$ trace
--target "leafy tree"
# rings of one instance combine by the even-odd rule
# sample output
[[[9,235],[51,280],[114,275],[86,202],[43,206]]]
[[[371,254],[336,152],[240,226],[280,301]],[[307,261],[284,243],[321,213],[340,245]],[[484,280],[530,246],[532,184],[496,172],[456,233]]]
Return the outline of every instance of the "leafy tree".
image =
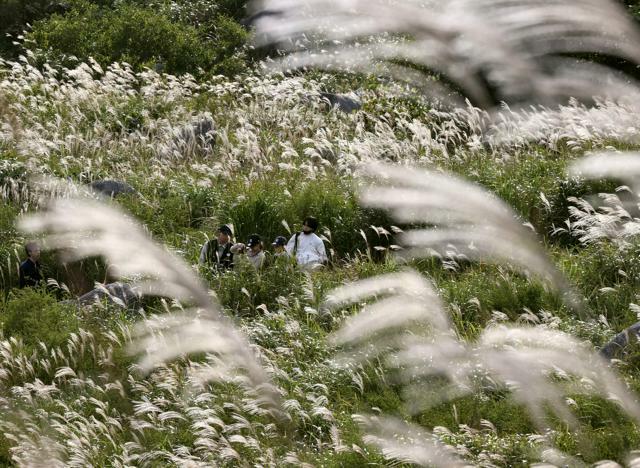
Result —
[[[45,17],[56,11],[60,11],[63,7],[57,2],[49,0],[33,0],[29,1],[19,0],[0,0],[0,17],[2,20],[0,23],[0,53],[4,56],[12,56],[16,54],[17,48],[12,44],[22,32],[28,24]]]
[[[28,34],[28,46],[46,51],[48,60],[60,60],[64,63],[71,55],[85,61],[91,56],[104,66],[116,61],[127,61],[137,70],[146,67],[161,66],[162,70],[172,73],[197,73],[200,68],[213,73],[234,74],[244,67],[243,48],[246,41],[246,32],[236,23],[224,16],[216,16],[205,28],[174,21],[164,12],[134,3],[120,3],[108,8],[83,0],[78,0],[66,14],[56,14],[35,24],[32,32]]]

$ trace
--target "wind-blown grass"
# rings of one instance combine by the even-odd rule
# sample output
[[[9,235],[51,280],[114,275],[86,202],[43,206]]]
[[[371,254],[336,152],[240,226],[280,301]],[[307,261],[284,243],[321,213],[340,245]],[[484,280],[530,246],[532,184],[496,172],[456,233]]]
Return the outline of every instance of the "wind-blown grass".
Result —
[[[421,169],[376,165],[369,165],[365,171],[379,181],[363,191],[361,198],[364,204],[390,210],[395,218],[402,223],[431,225],[435,228],[415,229],[401,234],[401,241],[411,249],[403,255],[410,257],[436,255],[446,257],[501,262],[511,265],[522,271],[537,275],[564,294],[568,304],[580,311],[582,306],[581,301],[563,276],[550,261],[535,236],[518,221],[514,212],[500,200],[479,187],[451,176]]]
[[[603,67],[589,67],[567,58],[559,58],[563,53],[604,53],[640,62],[636,44],[640,43],[640,34],[621,7],[610,1],[583,0],[577,1],[524,0],[513,2],[460,0],[445,2],[428,2],[349,1],[313,0],[302,2],[286,0],[268,0],[255,5],[274,14],[262,16],[257,22],[257,35],[263,44],[275,43],[280,48],[296,51],[279,61],[278,68],[293,68],[315,66],[352,71],[388,72],[397,80],[406,80],[430,92],[439,85],[419,71],[426,69],[452,83],[477,105],[487,108],[502,100],[529,99],[537,104],[568,97],[623,96],[621,79],[611,82],[611,73]]]
[[[148,320],[138,328],[134,335],[139,340],[132,349],[147,354],[140,362],[141,368],[147,371],[158,365],[172,360],[181,355],[197,352],[209,352],[217,354],[226,365],[217,372],[213,367],[207,377],[225,378],[231,375],[230,369],[241,369],[247,371],[249,386],[268,388],[269,379],[254,355],[247,341],[224,316],[204,285],[184,262],[152,241],[138,225],[115,208],[89,200],[66,198],[54,200],[47,212],[29,217],[22,221],[21,228],[30,232],[46,234],[45,243],[50,248],[62,250],[64,260],[72,261],[92,256],[103,256],[121,277],[136,278],[134,285],[143,294],[159,295],[176,299],[184,303],[193,304],[193,308],[181,314]],[[160,336],[154,333],[163,330]]]
[[[224,464],[352,466],[383,463],[381,451],[424,462],[444,444],[457,446],[457,459],[506,466],[538,462],[573,463],[528,449],[553,440],[578,463],[606,458],[621,461],[639,439],[622,406],[579,394],[614,392],[634,412],[627,394],[604,382],[597,359],[587,374],[592,350],[574,337],[601,344],[613,333],[606,319],[617,326],[635,317],[636,250],[619,252],[603,243],[566,249],[547,236],[555,260],[578,283],[598,321],[573,319],[550,294],[506,268],[489,266],[490,261],[554,281],[554,269],[527,220],[541,233],[552,225],[541,219],[558,213],[573,189],[563,167],[586,150],[629,147],[637,138],[634,84],[617,89],[631,99],[511,111],[508,107],[493,113],[465,105],[447,112],[375,78],[361,79],[363,108],[348,115],[324,108],[319,93],[347,90],[353,82],[325,75],[300,76],[260,75],[198,83],[191,78],[132,71],[122,63],[103,69],[91,63],[68,69],[38,68],[28,58],[0,66],[0,150],[0,195],[8,208],[0,211],[0,237],[9,240],[0,247],[6,290],[15,282],[16,261],[25,237],[11,227],[18,214],[35,210],[40,193],[27,186],[28,173],[56,174],[82,184],[103,178],[120,178],[140,192],[114,200],[147,226],[138,234],[148,242],[147,229],[186,262],[182,271],[191,275],[202,241],[230,218],[249,233],[284,234],[307,214],[320,213],[321,225],[330,227],[336,262],[331,268],[302,278],[289,271],[202,273],[208,284],[189,284],[185,278],[164,277],[186,311],[151,300],[144,303],[150,321],[140,323],[132,344],[127,318],[109,306],[76,312],[79,324],[90,329],[58,341],[46,332],[22,346],[17,335],[0,342],[0,396],[12,406],[0,426],[7,439],[0,449],[7,461],[29,466],[41,446],[51,447],[51,463],[100,466]],[[378,190],[389,190],[382,201],[399,210],[408,192],[430,200],[405,207],[404,219],[412,228],[434,227],[443,261],[416,260],[428,251],[417,237],[407,250],[413,266],[433,279],[402,271],[388,253],[403,238],[387,216],[355,203],[361,167],[380,161],[406,168],[429,165],[434,190],[378,177]],[[221,311],[212,313],[208,287],[214,289],[239,328],[251,338],[232,360],[227,334],[219,339]],[[212,121],[216,130],[215,145],[182,144],[174,138],[200,118]],[[522,395],[523,370],[531,363],[533,384],[554,388],[547,401]],[[345,286],[333,294],[334,313],[320,307],[326,291],[347,281],[393,271],[396,275]],[[463,77],[483,104],[495,98],[480,76]],[[368,425],[371,437],[363,437],[351,415],[376,412],[380,426]],[[423,432],[410,453],[388,438],[385,427],[411,437]],[[272,393],[282,395],[281,415],[295,424],[295,430],[273,424]],[[356,352],[357,362],[343,370],[330,365],[336,357],[326,337],[342,348],[338,358]],[[245,357],[257,361],[269,378],[267,386],[252,378]],[[151,265],[142,278],[132,269],[125,279],[147,285],[158,281]],[[528,93],[529,84],[508,81],[499,93]],[[622,369],[629,386],[638,388],[632,358]],[[141,350],[138,365],[122,357],[122,349]],[[26,306],[8,291],[5,301],[15,311]],[[356,304],[367,303],[363,314],[355,314],[349,298],[357,292]],[[447,187],[442,170],[458,173],[459,179]],[[473,180],[488,189],[479,194],[464,181]],[[488,9],[483,16],[499,23],[502,15]],[[547,420],[538,408],[552,408],[557,416]],[[91,283],[105,277],[84,267]],[[509,319],[538,325],[514,329]],[[567,359],[559,369],[549,367],[565,352]],[[77,240],[93,246],[93,231]],[[120,256],[137,262],[137,252],[125,251]],[[580,421],[579,430],[565,424],[573,416]],[[431,85],[420,71],[412,79]],[[370,256],[359,253],[367,237]],[[104,316],[102,332],[91,326]],[[590,449],[576,442],[582,432]],[[544,35],[536,46],[545,55]],[[471,236],[483,241],[468,248]],[[578,385],[581,376],[595,382]],[[166,255],[162,247],[151,255]]]
[[[364,308],[359,314],[349,320],[334,334],[333,342],[348,349],[347,356],[359,363],[382,359],[388,369],[394,369],[397,382],[404,385],[407,409],[412,412],[423,411],[451,398],[472,392],[479,386],[503,387],[512,392],[517,401],[524,405],[541,428],[547,427],[546,417],[550,412],[572,426],[577,422],[568,405],[568,395],[576,393],[597,394],[618,402],[634,421],[640,421],[640,405],[624,384],[607,366],[604,360],[582,343],[565,333],[540,327],[490,327],[483,331],[477,343],[465,343],[456,339],[448,327],[432,326],[446,324],[445,311],[418,274],[407,272],[402,275],[375,278],[339,288],[333,297],[329,295],[329,304],[344,304],[359,301],[366,295],[372,296],[395,290],[398,298],[393,301],[385,299]],[[407,435],[408,446],[395,440],[400,432],[409,432],[408,428],[401,429],[397,421],[362,418],[376,431],[367,440],[381,447],[387,457],[423,465],[448,466],[456,461],[442,453],[440,448],[427,437],[418,442]],[[381,339],[381,331],[392,337]],[[416,296],[416,288],[424,293]],[[404,286],[398,287],[400,280]]]
[[[569,175],[591,179],[611,178],[624,182],[629,185],[618,187],[618,194],[597,194],[602,201],[599,205],[595,202],[582,199],[572,198],[574,205],[571,209],[571,218],[568,223],[570,232],[582,242],[586,244],[605,239],[610,239],[616,242],[622,247],[628,246],[630,241],[640,233],[640,215],[638,197],[640,190],[640,155],[636,153],[625,153],[619,154],[601,153],[592,155],[577,161],[569,168]],[[626,195],[625,199],[621,199],[622,195]]]

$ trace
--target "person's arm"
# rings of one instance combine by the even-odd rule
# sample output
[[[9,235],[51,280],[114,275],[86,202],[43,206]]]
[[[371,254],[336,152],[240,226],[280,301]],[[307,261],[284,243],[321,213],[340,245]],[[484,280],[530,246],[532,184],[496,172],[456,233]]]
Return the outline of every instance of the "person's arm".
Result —
[[[266,258],[264,251],[261,251],[258,255],[258,257],[256,263],[256,269],[259,270],[262,268],[265,262],[265,256]]]
[[[38,283],[39,283],[44,280],[44,276],[42,272],[41,265],[39,264],[37,264],[34,269],[34,274],[33,274],[35,282]]]
[[[208,241],[203,244],[203,245],[200,252],[199,259],[199,264],[203,266],[206,262],[209,243]]]
[[[19,286],[20,288],[24,288],[26,285],[26,280],[24,272],[22,265],[20,265],[19,270]]]
[[[295,242],[296,234],[294,233],[289,240],[285,248],[286,252],[291,256],[293,255],[293,251],[295,246]]]
[[[328,262],[328,257],[326,251],[326,249],[324,243],[321,238],[317,235],[316,251],[317,251],[322,263],[324,264]]]

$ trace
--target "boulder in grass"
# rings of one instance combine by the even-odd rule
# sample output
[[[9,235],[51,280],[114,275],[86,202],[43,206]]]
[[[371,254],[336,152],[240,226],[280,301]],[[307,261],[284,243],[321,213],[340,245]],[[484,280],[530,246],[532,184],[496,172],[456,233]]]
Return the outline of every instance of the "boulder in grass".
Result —
[[[637,343],[640,339],[640,322],[638,322],[627,328],[618,334],[600,349],[600,354],[607,359],[612,359],[625,354],[629,345],[633,343]]]
[[[174,149],[183,154],[192,154],[199,151],[209,151],[214,148],[216,135],[215,125],[213,119],[209,116],[203,115],[190,123],[178,129],[173,139],[173,143]]]
[[[125,308],[135,309],[139,306],[141,295],[132,287],[128,283],[115,282],[103,285],[99,284],[91,291],[81,296],[77,299],[77,303],[82,306],[92,305],[105,299],[110,302]]]
[[[89,186],[93,191],[101,194],[108,197],[115,197],[122,194],[136,193],[136,190],[130,185],[125,182],[120,181],[116,180],[97,180],[90,183]]]
[[[354,112],[362,108],[362,104],[360,99],[355,93],[345,94],[340,94],[326,93],[322,92],[324,93],[320,93],[320,97],[324,100],[328,102],[332,108],[336,108],[346,113]]]

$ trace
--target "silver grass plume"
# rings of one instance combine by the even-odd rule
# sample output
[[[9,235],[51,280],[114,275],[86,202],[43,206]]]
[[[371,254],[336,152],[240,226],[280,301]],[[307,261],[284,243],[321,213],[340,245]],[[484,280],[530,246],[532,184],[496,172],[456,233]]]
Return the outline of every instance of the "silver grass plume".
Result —
[[[508,264],[522,271],[536,275],[561,292],[567,304],[581,313],[584,307],[581,300],[564,277],[551,262],[535,235],[521,224],[513,210],[497,197],[478,186],[454,176],[424,169],[377,164],[369,164],[362,169],[377,181],[362,191],[361,198],[363,204],[388,210],[399,222],[427,224],[434,227],[408,231],[400,235],[401,244],[410,248],[403,255],[412,256],[448,255],[453,250],[466,258]]]
[[[600,152],[583,158],[573,163],[569,168],[568,172],[570,176],[581,177],[588,179],[613,178],[621,180],[629,184],[634,193],[640,193],[640,153],[636,152],[615,153],[611,152]]]
[[[623,248],[627,243],[627,239],[640,235],[640,201],[638,197],[640,193],[640,153],[634,152],[620,153],[605,152],[594,154],[576,161],[569,167],[568,172],[570,176],[588,179],[604,179],[608,178],[617,179],[627,184],[618,188],[616,194],[597,194],[603,202],[599,203],[573,197],[568,199],[575,204],[569,208],[571,219],[569,223],[570,232],[584,243],[591,243],[603,239],[610,239],[616,242]]]
[[[412,344],[436,341],[443,350],[451,342],[459,349],[447,314],[432,284],[417,272],[408,269],[403,272],[383,275],[347,284],[330,292],[324,304],[327,309],[342,308],[376,298],[377,300],[363,306],[358,314],[346,319],[341,328],[330,336],[330,343],[345,349],[338,360],[348,363],[368,361],[387,360],[390,354],[401,353]],[[392,418],[363,415],[353,415],[354,419],[366,431],[362,441],[378,447],[386,458],[395,462],[415,464],[421,466],[464,466],[450,448],[438,442],[435,436],[425,429]],[[451,367],[451,380],[460,370]],[[435,358],[436,363],[445,362]],[[389,367],[394,365],[388,360]]]
[[[483,367],[493,376],[508,385],[512,390],[516,399],[527,407],[538,424],[544,420],[545,403],[557,414],[570,423],[576,423],[567,408],[567,403],[561,388],[552,385],[550,379],[565,380],[571,390],[593,393],[617,402],[633,419],[640,422],[640,406],[635,396],[630,393],[626,385],[608,366],[606,361],[594,352],[592,347],[587,343],[582,343],[570,335],[559,331],[540,327],[514,327],[500,326],[484,330],[475,348]],[[579,377],[579,381],[572,380]]]
[[[413,464],[420,466],[458,467],[467,466],[451,447],[439,442],[436,437],[420,426],[410,424],[392,417],[385,417],[354,415],[354,420],[367,432],[363,437],[364,442],[377,446],[386,458],[396,462]]]
[[[364,308],[360,313],[347,319],[339,331],[332,335],[334,345],[343,345],[347,343],[356,343],[362,338],[367,338],[380,332],[385,332],[392,328],[405,327],[414,321],[428,323],[435,331],[446,332],[452,329],[447,315],[432,284],[411,269],[404,272],[384,275],[363,280],[332,290],[325,300],[324,306],[328,308],[335,308],[372,297],[389,296]],[[385,314],[389,310],[399,311],[393,314]]]
[[[102,256],[115,267],[118,275],[135,280],[133,285],[140,293],[175,298],[181,302],[194,305],[182,313],[165,315],[147,320],[135,327],[131,352],[146,351],[147,355],[139,362],[145,372],[186,353],[197,352],[215,353],[225,363],[224,372],[210,372],[208,376],[214,375],[224,379],[238,379],[231,371],[245,371],[248,387],[264,391],[271,406],[276,408],[278,398],[265,372],[256,359],[247,340],[221,312],[219,307],[202,282],[182,260],[151,240],[140,226],[116,208],[93,200],[76,198],[54,199],[47,211],[27,217],[20,224],[21,229],[29,232],[46,234],[45,243],[49,248],[60,249],[64,258],[71,261],[93,256]]]
[[[432,302],[431,288],[424,289],[422,294],[416,294],[416,285],[428,284],[418,273],[407,271],[398,275],[385,275],[344,286],[329,294],[328,305],[339,307],[358,302],[364,298],[387,295],[394,290],[397,301],[388,304],[387,299],[363,307],[364,318],[357,315],[348,319],[343,327],[332,335],[333,343],[342,346],[355,364],[373,358],[384,365],[403,386],[407,408],[411,413],[422,411],[442,402],[470,393],[479,388],[508,388],[516,400],[524,404],[539,427],[545,427],[545,416],[549,410],[573,426],[576,422],[568,406],[567,393],[596,394],[615,401],[636,421],[640,421],[640,405],[619,378],[587,344],[579,342],[566,333],[542,327],[491,327],[483,331],[477,342],[471,345],[458,339],[447,327],[433,326],[443,321],[440,301]],[[427,430],[421,429],[426,438],[403,451],[394,434],[400,433],[397,421],[358,416],[374,432],[366,436],[389,457],[422,465],[449,466],[450,461],[438,462],[440,454]],[[421,305],[423,309],[422,317],[416,310]],[[393,338],[380,339],[386,334]]]
[[[624,95],[610,82],[612,71],[595,65],[586,74],[576,60],[558,57],[572,53],[604,53],[640,63],[640,33],[621,7],[611,0],[452,0],[445,2],[410,0],[263,0],[254,4],[258,45],[274,44],[281,50],[294,51],[277,62],[276,67],[282,69],[315,66],[333,69],[385,73],[428,90],[439,85],[420,69],[439,74],[462,91],[477,106],[490,107],[501,101],[529,99],[537,104],[571,96],[579,98],[605,95],[619,97]]]
[[[346,363],[360,363],[377,359],[386,360],[386,365],[399,369],[395,360],[410,348],[421,355],[429,351],[433,372],[446,377],[447,383],[440,390],[442,394],[460,393],[459,388],[467,387],[468,371],[466,349],[457,339],[447,312],[432,283],[414,270],[408,269],[400,273],[382,275],[348,284],[329,292],[324,306],[333,309],[346,307],[364,300],[377,299],[361,306],[359,313],[346,319],[342,326],[329,337],[331,344],[344,350],[336,361]],[[439,394],[436,401],[426,402],[420,401],[420,405],[431,405],[443,400]],[[406,372],[412,373],[411,366]],[[425,400],[421,397],[414,401]]]

